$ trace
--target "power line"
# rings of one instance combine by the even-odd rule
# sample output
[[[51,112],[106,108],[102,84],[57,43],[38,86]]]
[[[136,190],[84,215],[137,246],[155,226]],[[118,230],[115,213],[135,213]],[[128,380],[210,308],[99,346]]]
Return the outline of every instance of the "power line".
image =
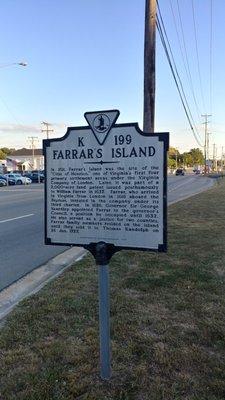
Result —
[[[201,75],[200,69],[199,54],[198,50],[197,35],[196,22],[195,15],[194,4],[193,0],[192,1],[192,9],[193,23],[194,27],[195,41],[195,45],[197,60],[198,73],[199,77],[200,89],[202,101],[204,111],[205,109],[205,102],[203,93],[203,89]]]
[[[178,81],[179,81],[180,87],[181,90],[185,101],[185,104],[188,110],[192,121],[192,125],[194,126],[197,136],[198,135],[200,141],[201,139],[197,129],[195,125],[194,119],[191,112],[190,107],[189,107],[187,98],[185,94],[182,82],[178,72],[175,60],[173,54],[172,50],[168,37],[165,26],[163,20],[159,4],[157,3],[158,9],[158,13],[157,18],[160,18],[159,24],[162,25],[163,29],[163,32],[165,36],[166,40],[170,53],[173,62],[173,66],[175,70]]]
[[[212,114],[212,55],[213,37],[213,17],[212,4],[212,0],[210,0],[210,111]]]
[[[183,106],[186,116],[195,139],[200,147],[203,147],[198,137],[199,135],[194,128],[194,122],[184,91],[181,79],[180,78],[173,55],[171,47],[169,42],[162,16],[160,10],[159,5],[158,3],[159,17],[157,15],[157,27],[163,47],[170,67],[176,86]],[[167,40],[168,46],[168,48],[166,42]],[[171,53],[171,57],[170,55],[169,53]],[[160,21],[161,19],[162,23]],[[169,51],[168,49],[169,46]],[[166,39],[165,38],[166,35]]]
[[[172,12],[174,23],[175,28],[179,46],[185,71],[186,73],[187,79],[192,96],[194,101],[197,114],[198,118],[199,118],[201,113],[198,105],[197,102],[194,90],[194,88],[189,65],[187,51],[185,40],[183,27],[180,10],[179,4],[177,0],[177,6],[179,19],[179,23],[181,32],[183,47],[182,49],[182,46],[180,36],[177,25],[176,20],[176,19],[173,7],[171,0],[170,1],[170,7]]]

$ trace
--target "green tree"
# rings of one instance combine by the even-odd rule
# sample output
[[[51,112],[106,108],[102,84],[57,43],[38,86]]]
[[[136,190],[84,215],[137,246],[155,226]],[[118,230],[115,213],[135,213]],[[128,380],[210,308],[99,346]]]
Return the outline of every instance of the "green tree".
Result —
[[[168,156],[168,164],[169,168],[174,169],[177,167],[178,163],[178,158],[180,154],[178,150],[174,147],[169,147]]]
[[[6,147],[2,147],[4,148],[0,148],[1,151],[7,155],[10,155],[11,153],[11,149],[10,149]]]
[[[4,160],[7,156],[6,153],[3,152],[1,148],[0,151],[0,160]]]
[[[192,157],[193,165],[196,164],[203,165],[204,163],[204,156],[202,151],[198,148],[193,148],[195,149],[191,149],[189,153],[190,153],[191,157]]]
[[[183,160],[184,165],[189,166],[193,166],[193,160],[192,156],[190,152],[185,152],[182,154]]]
[[[178,156],[180,154],[178,150],[174,147],[169,147],[169,157],[171,158],[175,158],[177,154]]]
[[[171,169],[175,169],[176,167],[176,161],[174,159],[170,158],[168,158],[168,167]]]

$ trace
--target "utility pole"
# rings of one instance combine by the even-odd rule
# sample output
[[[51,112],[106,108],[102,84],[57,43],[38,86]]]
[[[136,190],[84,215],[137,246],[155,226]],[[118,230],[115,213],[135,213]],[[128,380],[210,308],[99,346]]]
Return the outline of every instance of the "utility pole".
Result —
[[[213,170],[216,171],[217,171],[217,167],[216,156],[217,151],[216,150],[216,146],[214,142],[213,147]]]
[[[47,128],[45,129],[43,129],[40,131],[46,133],[47,139],[49,139],[49,133],[54,131],[53,129],[49,129],[49,126],[51,126],[51,124],[47,122],[44,122],[43,120],[42,124]]]
[[[156,0],[146,0],[145,13],[145,30],[144,53],[144,107],[143,130],[145,132],[154,132],[155,106],[155,48],[156,38],[155,40],[156,32]]]
[[[223,147],[222,145],[221,156],[221,171],[223,175]]]
[[[208,124],[208,117],[212,116],[209,114],[204,114],[201,116],[205,118],[205,122],[202,123],[205,125],[205,136],[204,153],[204,160],[205,158],[204,167],[204,172],[206,175],[207,169],[207,160],[209,157],[209,141]]]
[[[215,171],[218,172],[218,168],[217,157],[217,147],[215,147]]]
[[[38,137],[30,136],[32,137],[28,137],[28,139],[29,139],[31,143],[32,155],[32,160],[33,170],[34,168],[34,163],[35,165],[34,160],[34,155],[35,145],[35,141],[39,140],[38,139]]]

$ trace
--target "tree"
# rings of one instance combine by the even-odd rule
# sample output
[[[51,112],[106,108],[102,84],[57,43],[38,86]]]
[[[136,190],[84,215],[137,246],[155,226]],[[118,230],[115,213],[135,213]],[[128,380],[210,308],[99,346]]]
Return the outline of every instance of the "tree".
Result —
[[[182,155],[183,159],[183,163],[187,166],[192,166],[193,164],[193,159],[191,154],[189,153],[191,152],[184,152]]]
[[[175,169],[176,167],[176,161],[174,159],[170,158],[168,158],[168,167],[171,169]]]
[[[178,157],[180,154],[178,150],[174,147],[169,147],[168,156],[168,164],[169,168],[173,169],[177,167],[178,163]]]
[[[204,156],[202,151],[198,148],[193,148],[195,149],[191,149],[190,152],[189,152],[192,158],[193,165],[196,164],[203,165],[204,163]]]
[[[169,157],[175,157],[175,156],[180,154],[178,150],[174,147],[169,147]]]
[[[5,160],[7,156],[6,153],[3,152],[1,148],[0,151],[0,160]]]
[[[2,160],[6,159],[8,155],[10,155],[12,151],[10,151],[12,150],[6,147],[2,147],[4,148],[0,148],[0,159]]]
[[[0,148],[1,151],[7,155],[10,155],[11,153],[11,149],[10,149],[6,147],[2,147],[4,148]]]

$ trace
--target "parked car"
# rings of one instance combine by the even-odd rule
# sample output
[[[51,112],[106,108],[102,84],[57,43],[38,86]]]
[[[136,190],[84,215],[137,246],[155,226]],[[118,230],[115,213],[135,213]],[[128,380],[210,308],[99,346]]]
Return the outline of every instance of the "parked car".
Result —
[[[17,185],[28,184],[32,183],[32,180],[28,177],[22,176],[21,174],[15,173],[14,174],[10,173],[9,174],[5,174],[4,176],[9,179],[13,179],[15,180],[15,184]]]
[[[32,172],[30,173],[26,173],[22,176],[25,176],[31,179],[33,183],[34,182],[39,183],[43,183],[45,178],[43,174],[41,173],[36,172]]]
[[[178,175],[184,175],[185,173],[183,168],[179,168],[177,169],[175,174]]]
[[[8,185],[15,185],[16,181],[15,183],[15,179],[11,178],[8,178],[4,175],[0,175],[0,179],[5,181],[7,186],[7,182],[8,180]]]
[[[0,177],[0,187],[5,186],[7,186],[7,183],[5,179],[1,179]]]

